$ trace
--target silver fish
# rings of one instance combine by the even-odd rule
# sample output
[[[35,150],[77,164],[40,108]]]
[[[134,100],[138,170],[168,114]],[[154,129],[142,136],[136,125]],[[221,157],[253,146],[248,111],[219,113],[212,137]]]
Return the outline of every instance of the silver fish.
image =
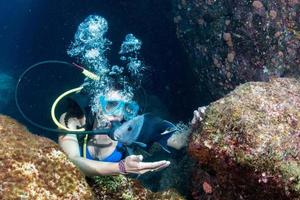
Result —
[[[144,148],[149,148],[154,142],[158,142],[165,151],[170,152],[167,146],[167,141],[170,136],[176,131],[177,131],[177,127],[175,125],[168,121],[152,115],[150,114],[144,114],[136,117],[124,123],[113,132],[112,137],[114,140],[118,140],[126,146],[137,145]]]

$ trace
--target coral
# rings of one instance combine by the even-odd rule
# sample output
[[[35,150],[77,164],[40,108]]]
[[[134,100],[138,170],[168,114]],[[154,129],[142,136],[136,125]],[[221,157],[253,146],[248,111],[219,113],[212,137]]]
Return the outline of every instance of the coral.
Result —
[[[0,134],[1,138],[0,143],[0,199],[79,199],[92,199],[93,197],[90,189],[82,174],[80,172],[67,158],[65,154],[60,150],[59,146],[50,140],[43,137],[33,135],[23,126],[14,120],[6,116],[0,115]]]
[[[192,71],[196,74],[200,87],[199,92],[209,90],[212,99],[217,99],[223,96],[240,84],[249,81],[256,81],[267,80],[271,77],[291,77],[300,78],[299,66],[300,62],[300,42],[299,38],[300,22],[300,4],[299,0],[287,1],[276,0],[272,1],[264,0],[257,0],[253,1],[243,0],[222,0],[218,1],[212,0],[173,0],[174,14],[174,20],[177,30],[177,35],[189,57]]]
[[[122,175],[116,176],[102,176],[96,177],[92,179],[89,179],[89,183],[92,185],[94,193],[95,193],[96,199],[103,199],[126,200],[166,200],[170,199],[175,200],[183,200],[184,198],[179,195],[175,190],[168,190],[161,192],[154,193],[149,190],[144,188],[138,181],[130,178],[128,178]]]
[[[295,79],[285,78],[272,79],[270,82],[251,82],[241,85],[223,98],[209,105],[203,122],[199,128],[194,130],[189,145],[189,152],[199,163],[204,170],[208,173],[208,179],[202,180],[202,176],[196,175],[203,172],[196,172],[193,180],[194,194],[197,198],[203,194],[203,187],[204,189],[223,199],[300,199],[300,156],[299,152],[300,148],[300,82]],[[203,186],[205,180],[211,187]],[[198,188],[202,188],[200,192]],[[215,194],[214,191],[220,193]]]

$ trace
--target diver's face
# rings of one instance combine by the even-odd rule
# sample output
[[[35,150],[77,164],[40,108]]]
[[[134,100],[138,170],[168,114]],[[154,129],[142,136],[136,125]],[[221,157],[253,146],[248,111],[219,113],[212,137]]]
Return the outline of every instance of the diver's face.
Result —
[[[118,101],[122,101],[124,100],[122,95],[121,95],[120,91],[115,90],[111,90],[113,91],[108,92],[106,96],[106,98],[109,103],[108,103],[106,108],[109,110],[110,109],[112,109],[117,106],[118,102]],[[100,107],[99,113],[103,115],[105,119],[112,122],[115,121],[119,121],[119,122],[123,120],[124,118],[124,114],[125,113],[121,112],[117,114],[105,114]]]
[[[102,106],[100,106],[99,110],[96,116],[95,124],[94,125],[94,129],[98,128],[103,128],[107,129],[112,128],[112,123],[115,122],[120,122],[124,119],[124,115],[123,112],[112,113],[108,114],[102,110]],[[122,102],[122,97],[119,91],[110,91],[105,97],[105,98],[107,102],[105,106],[106,111],[109,111],[117,106],[118,106],[118,102],[121,100]]]
[[[117,115],[111,114],[113,115],[104,114],[100,108],[99,113],[99,115],[101,115],[103,120],[109,123],[114,122],[120,122],[124,119],[123,114],[119,115]]]

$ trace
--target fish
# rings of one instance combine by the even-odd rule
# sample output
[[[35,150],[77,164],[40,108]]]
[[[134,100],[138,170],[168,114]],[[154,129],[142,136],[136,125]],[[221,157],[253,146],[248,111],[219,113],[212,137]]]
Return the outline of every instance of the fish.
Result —
[[[167,145],[167,141],[172,134],[177,131],[177,127],[172,123],[159,117],[155,116],[151,114],[147,113],[148,114],[139,115],[128,121],[124,123],[115,130],[112,135],[112,139],[119,141],[127,147],[129,146],[128,151],[130,155],[132,152],[132,147],[136,145],[143,148],[148,149],[152,146],[153,143],[158,142],[162,149],[169,153],[171,152]]]

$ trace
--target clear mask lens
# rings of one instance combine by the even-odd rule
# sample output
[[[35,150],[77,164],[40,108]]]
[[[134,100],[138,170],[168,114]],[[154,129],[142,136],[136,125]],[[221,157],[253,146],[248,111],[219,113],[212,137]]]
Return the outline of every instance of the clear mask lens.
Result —
[[[138,113],[139,107],[137,103],[133,101],[129,102],[125,102],[121,100],[120,101],[112,100],[106,100],[104,96],[101,96],[100,99],[100,103],[103,113],[109,115],[114,115],[119,116],[124,115],[124,119],[127,120],[129,120],[136,116]]]
[[[117,108],[121,106],[119,104],[121,103],[118,101],[107,101],[106,104],[105,108],[104,108],[107,113],[111,113],[117,109]]]
[[[139,109],[139,107],[137,103],[133,101],[131,102],[126,104],[124,108],[124,118],[125,120],[129,120],[135,117],[136,116],[137,116]]]

